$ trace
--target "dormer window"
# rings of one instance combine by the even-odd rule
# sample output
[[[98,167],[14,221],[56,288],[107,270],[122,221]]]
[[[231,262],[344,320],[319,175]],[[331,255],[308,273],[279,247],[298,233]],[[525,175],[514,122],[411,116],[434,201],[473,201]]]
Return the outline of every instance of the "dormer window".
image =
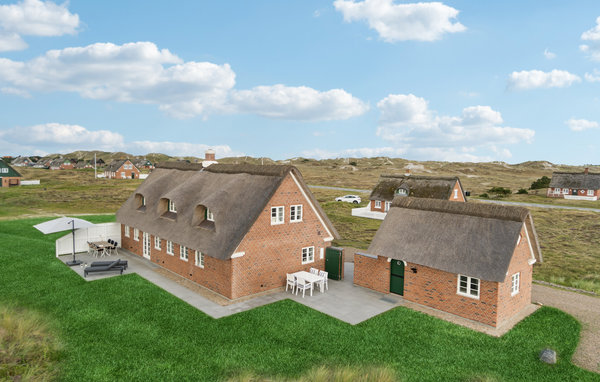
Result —
[[[144,211],[146,207],[146,203],[145,198],[143,195],[138,193],[139,194],[135,194],[135,201],[137,208],[137,210],[142,211]]]
[[[409,191],[403,188],[398,188],[397,190],[396,188],[395,194],[401,196],[407,196]]]
[[[214,222],[214,215],[212,211],[208,208],[206,208],[206,220],[209,221]]]
[[[174,201],[173,201],[169,199],[167,200],[168,204],[168,211],[170,212],[177,213],[177,210]]]
[[[192,225],[204,229],[215,230],[214,215],[212,210],[206,206],[200,204],[196,206],[192,220]]]

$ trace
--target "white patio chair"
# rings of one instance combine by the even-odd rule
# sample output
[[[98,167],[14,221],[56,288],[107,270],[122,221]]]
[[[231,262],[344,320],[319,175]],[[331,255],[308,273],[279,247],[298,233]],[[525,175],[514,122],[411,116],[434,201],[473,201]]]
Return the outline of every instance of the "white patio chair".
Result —
[[[317,275],[319,274],[319,270],[315,268],[311,267],[310,269],[310,273]]]
[[[323,280],[321,281],[321,290],[323,290],[322,288],[325,287],[328,291],[328,272],[324,271],[319,271],[319,276],[323,277]]]
[[[312,297],[313,288],[313,284],[309,282],[307,282],[303,279],[297,276],[296,281],[296,296],[301,288],[303,292],[302,296],[304,299],[305,293],[305,291],[309,289],[310,290],[310,294]]]
[[[286,291],[287,293],[288,287],[289,286],[291,286],[291,292],[294,293],[294,290],[296,286],[295,276],[294,276],[291,274],[287,274]]]

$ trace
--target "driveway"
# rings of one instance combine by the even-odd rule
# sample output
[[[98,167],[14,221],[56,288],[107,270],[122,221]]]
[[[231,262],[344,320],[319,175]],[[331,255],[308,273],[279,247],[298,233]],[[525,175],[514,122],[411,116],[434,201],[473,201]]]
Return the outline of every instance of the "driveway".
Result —
[[[540,285],[534,284],[532,291],[532,301],[541,303],[544,305],[555,307],[572,315],[582,323],[582,330],[579,344],[573,356],[572,362],[581,367],[596,372],[600,372],[600,298],[585,295]]]

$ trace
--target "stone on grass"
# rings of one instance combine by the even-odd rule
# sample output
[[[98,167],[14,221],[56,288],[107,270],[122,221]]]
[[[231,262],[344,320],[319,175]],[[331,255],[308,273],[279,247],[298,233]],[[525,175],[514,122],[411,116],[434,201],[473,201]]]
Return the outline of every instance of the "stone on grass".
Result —
[[[542,350],[539,357],[542,362],[549,364],[556,364],[557,360],[557,356],[555,351],[551,349],[547,348],[543,350]]]

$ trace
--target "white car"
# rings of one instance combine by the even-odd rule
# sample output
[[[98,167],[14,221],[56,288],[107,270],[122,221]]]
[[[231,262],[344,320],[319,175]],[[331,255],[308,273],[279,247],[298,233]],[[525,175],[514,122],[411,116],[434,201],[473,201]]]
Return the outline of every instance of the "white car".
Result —
[[[338,197],[335,200],[339,202],[339,201],[352,203],[357,204],[358,204],[361,202],[361,198],[359,196],[355,195],[344,195],[346,196]]]

